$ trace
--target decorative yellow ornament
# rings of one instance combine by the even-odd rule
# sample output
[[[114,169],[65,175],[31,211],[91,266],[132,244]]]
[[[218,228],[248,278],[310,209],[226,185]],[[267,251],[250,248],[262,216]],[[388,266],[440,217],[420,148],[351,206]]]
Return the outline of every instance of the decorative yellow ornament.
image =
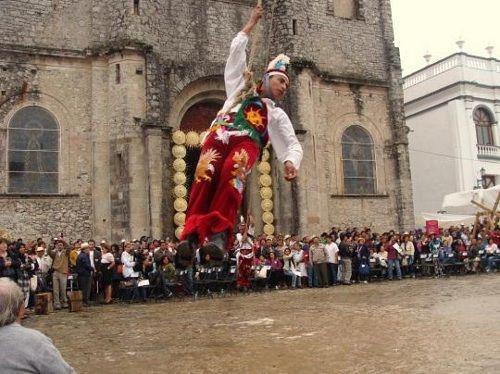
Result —
[[[187,179],[186,180],[186,175],[182,172],[176,172],[174,175],[173,180],[176,185],[181,185],[185,184]]]
[[[185,160],[181,158],[176,158],[173,163],[173,167],[176,172],[184,172],[186,169],[186,164]]]
[[[184,145],[174,145],[172,148],[172,155],[176,158],[184,158],[186,155],[186,149]]]
[[[186,214],[182,212],[177,212],[174,216],[174,223],[178,226],[184,226],[186,218]]]
[[[262,155],[262,161],[266,162],[269,161],[270,157],[270,153],[268,149],[264,149]]]
[[[210,131],[205,131],[200,134],[200,145],[202,146],[204,142],[206,137],[208,136],[209,132]]]
[[[268,161],[263,161],[259,163],[258,168],[259,172],[263,174],[270,174],[271,170],[271,166]]]
[[[267,187],[271,186],[272,182],[272,180],[271,176],[266,174],[262,174],[259,178],[260,185],[266,187]]]
[[[180,130],[176,130],[172,135],[172,139],[175,144],[180,145],[184,144],[186,141],[186,136],[184,132]]]
[[[187,188],[183,185],[178,185],[174,187],[174,193],[175,197],[179,198],[183,198],[186,197],[187,193]]]
[[[177,227],[175,231],[175,235],[177,239],[180,239],[182,233],[184,229],[184,227],[182,226],[178,227]]]
[[[200,139],[198,133],[194,131],[191,131],[186,134],[186,145],[190,147],[195,147],[199,146]]]
[[[269,199],[263,199],[261,203],[261,207],[264,212],[271,212],[273,209],[273,201]]]
[[[264,223],[268,224],[272,224],[274,221],[274,215],[270,212],[264,212],[262,215],[262,219]]]
[[[263,230],[266,235],[273,235],[275,231],[275,227],[274,226],[270,224],[265,224]]]
[[[187,203],[186,199],[182,198],[177,198],[174,202],[174,209],[178,212],[185,212],[187,209],[188,204]]]
[[[273,195],[272,188],[270,187],[263,187],[260,189],[260,193],[261,199],[271,199]]]

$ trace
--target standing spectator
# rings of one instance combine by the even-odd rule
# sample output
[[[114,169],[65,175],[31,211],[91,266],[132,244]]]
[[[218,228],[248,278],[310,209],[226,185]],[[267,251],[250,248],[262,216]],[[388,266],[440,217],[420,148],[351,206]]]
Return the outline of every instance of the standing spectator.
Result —
[[[17,270],[20,265],[19,259],[12,254],[8,250],[8,244],[7,240],[0,238],[0,277],[4,277],[9,278],[15,282],[17,281]]]
[[[90,298],[91,284],[91,280],[93,269],[91,265],[89,253],[89,244],[85,242],[81,244],[81,251],[77,259],[76,268],[76,272],[78,275],[78,281],[79,287],[82,292],[84,306],[90,306]]]
[[[59,310],[59,309],[68,307],[66,293],[68,272],[69,268],[69,259],[70,249],[62,239],[55,239],[55,249],[49,250],[49,254],[53,261],[52,267],[53,269],[52,280],[54,309]]]
[[[91,290],[93,290],[91,294],[95,295],[97,303],[97,295],[99,291],[98,283],[100,272],[100,263],[102,256],[100,248],[96,247],[94,239],[90,239],[88,243],[89,247],[89,256],[92,268],[93,269],[91,279]]]
[[[402,248],[403,254],[406,260],[406,273],[412,275],[410,276],[415,277],[414,267],[415,249],[413,243],[409,234],[404,234],[403,239]]]
[[[393,272],[395,266],[396,270],[397,277],[400,281],[402,279],[402,275],[401,270],[398,251],[396,247],[397,243],[394,236],[390,236],[385,246],[385,250],[387,251],[388,269],[388,279],[393,281]]]
[[[38,265],[37,265],[36,261],[34,261],[27,255],[26,251],[26,247],[24,243],[19,243],[17,253],[20,263],[17,276],[17,282],[23,293],[25,298],[25,308],[27,308],[29,303],[30,295],[30,278],[34,275]]]
[[[54,373],[74,373],[74,371],[64,360],[49,338],[35,330],[24,328],[19,324],[24,315],[25,311],[23,300],[23,295],[19,287],[13,282],[5,278],[0,278],[0,351],[2,355],[0,362],[0,373]]]
[[[325,248],[327,255],[327,261],[329,280],[329,285],[334,285],[337,283],[338,261],[338,251],[340,250],[330,234],[326,239],[326,243]]]
[[[115,260],[110,248],[106,243],[103,243],[101,247],[102,249],[102,257],[100,262],[100,266],[102,277],[102,283],[104,290],[104,304],[110,304],[112,297],[112,289],[113,275],[115,264]]]
[[[37,291],[41,292],[45,292],[47,290],[49,273],[52,266],[52,260],[50,256],[46,253],[45,248],[41,247],[36,247],[36,255],[35,259],[38,265],[36,274],[38,278],[38,284]]]
[[[368,247],[365,243],[365,238],[361,236],[358,240],[358,244],[356,254],[357,252],[359,272],[358,270],[359,278],[360,282],[368,283],[368,279],[370,272],[370,265],[369,261],[370,257],[370,251]]]
[[[351,267],[351,250],[350,243],[351,239],[350,234],[341,233],[339,237],[340,238],[339,251],[338,253],[340,257],[339,261],[341,268],[341,277],[340,282],[343,284],[350,285],[351,283],[352,268]]]
[[[124,279],[131,282],[134,286],[134,292],[139,295],[144,302],[146,298],[145,290],[141,287],[137,287],[138,279],[140,275],[139,271],[135,270],[139,264],[134,260],[134,256],[132,252],[132,243],[126,243],[124,252],[123,252],[121,257],[121,261],[123,265],[123,275]]]
[[[300,287],[301,285],[301,280],[299,276],[297,274],[297,267],[296,267],[292,252],[291,252],[290,248],[285,248],[283,257],[284,265],[283,264],[284,275],[291,278],[291,287],[293,288]]]
[[[324,244],[320,242],[319,238],[315,235],[312,239],[312,244],[310,248],[310,259],[313,265],[314,271],[317,277],[318,287],[328,287],[328,279],[327,256],[326,250]]]

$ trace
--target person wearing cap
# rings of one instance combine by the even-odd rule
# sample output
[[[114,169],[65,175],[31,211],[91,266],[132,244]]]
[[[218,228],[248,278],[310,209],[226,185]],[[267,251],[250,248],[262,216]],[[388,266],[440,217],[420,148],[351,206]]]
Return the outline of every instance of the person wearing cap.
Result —
[[[302,148],[295,134],[293,126],[287,114],[275,104],[275,100],[283,100],[291,82],[286,70],[290,60],[286,55],[280,55],[270,63],[261,83],[253,90],[246,90],[246,49],[250,33],[263,15],[263,6],[256,6],[252,11],[250,18],[245,26],[232,41],[224,75],[227,98],[223,107],[213,122],[207,135],[203,140],[201,153],[191,189],[186,221],[182,236],[183,242],[179,244],[178,251],[194,255],[197,248],[208,237],[208,242],[201,247],[201,257],[204,258],[204,253],[209,253],[211,258],[216,261],[222,260],[229,246],[233,241],[231,237],[243,196],[247,177],[264,147],[270,141],[278,159],[283,164],[285,178],[289,181],[296,179],[303,154]]]
[[[47,280],[52,264],[52,259],[46,252],[44,247],[37,247],[35,252],[36,256],[35,259],[38,265],[37,274],[38,290],[43,291],[47,291],[48,278]]]
[[[52,266],[53,271],[52,275],[53,299],[54,309],[68,308],[66,291],[69,268],[69,263],[70,249],[63,239],[59,239],[55,238],[54,248],[49,250],[49,254],[53,261]]]

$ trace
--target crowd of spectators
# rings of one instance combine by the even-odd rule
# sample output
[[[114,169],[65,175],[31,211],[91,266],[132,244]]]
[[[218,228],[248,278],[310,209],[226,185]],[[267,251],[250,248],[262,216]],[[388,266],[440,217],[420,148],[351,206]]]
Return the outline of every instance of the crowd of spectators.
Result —
[[[400,234],[394,231],[378,234],[367,228],[332,229],[317,236],[300,238],[296,235],[257,236],[243,226],[234,236],[234,243],[223,263],[212,261],[209,256],[199,259],[199,251],[194,259],[178,258],[175,241],[143,238],[111,244],[103,240],[98,244],[93,240],[66,240],[62,235],[47,243],[43,239],[10,242],[0,238],[0,277],[6,277],[16,282],[22,290],[26,308],[33,308],[35,292],[52,292],[54,309],[59,309],[68,307],[67,290],[81,290],[85,307],[97,302],[106,304],[119,300],[145,301],[154,293],[154,298],[169,298],[176,295],[198,296],[200,291],[209,292],[208,280],[220,280],[221,289],[241,290],[320,287],[365,283],[377,279],[399,280],[404,277],[429,276],[438,277],[455,273],[495,272],[500,265],[500,231],[481,228],[474,234],[468,226],[460,225],[432,234],[417,230]]]

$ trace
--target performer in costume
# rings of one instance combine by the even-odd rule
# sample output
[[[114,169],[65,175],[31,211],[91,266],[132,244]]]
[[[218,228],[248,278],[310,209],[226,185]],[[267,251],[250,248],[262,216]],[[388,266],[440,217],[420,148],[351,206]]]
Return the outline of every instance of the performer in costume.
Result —
[[[274,100],[283,100],[288,89],[290,80],[286,70],[290,59],[284,55],[280,55],[270,63],[255,93],[242,98],[241,92],[245,86],[246,50],[249,34],[262,16],[264,9],[260,6],[255,6],[248,22],[232,41],[224,75],[227,98],[222,109],[212,124],[208,134],[202,144],[201,154],[195,173],[194,182],[191,188],[186,220],[181,242],[178,247],[178,252],[181,258],[191,258],[200,244],[205,243],[200,250],[201,258],[208,252],[213,260],[222,260],[231,238],[237,215],[242,200],[246,179],[263,148],[270,141],[279,161],[284,164],[285,178],[289,181],[296,179],[303,153],[302,148],[296,137],[291,121],[285,112],[275,104]]]

